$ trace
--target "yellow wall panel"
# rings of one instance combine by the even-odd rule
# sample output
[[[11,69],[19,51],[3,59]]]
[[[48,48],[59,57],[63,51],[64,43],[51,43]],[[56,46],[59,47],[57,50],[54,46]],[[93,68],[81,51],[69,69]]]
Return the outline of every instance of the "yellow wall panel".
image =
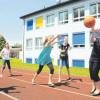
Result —
[[[39,28],[43,26],[43,17],[38,17],[36,20],[36,28]]]

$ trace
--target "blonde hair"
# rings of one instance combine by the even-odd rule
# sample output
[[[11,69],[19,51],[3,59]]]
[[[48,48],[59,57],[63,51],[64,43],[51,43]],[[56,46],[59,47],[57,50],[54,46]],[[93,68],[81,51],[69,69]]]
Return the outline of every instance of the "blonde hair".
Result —
[[[45,45],[48,41],[48,37],[46,36],[44,40],[43,45]]]
[[[44,45],[53,38],[53,35],[49,35],[45,37],[43,44]]]

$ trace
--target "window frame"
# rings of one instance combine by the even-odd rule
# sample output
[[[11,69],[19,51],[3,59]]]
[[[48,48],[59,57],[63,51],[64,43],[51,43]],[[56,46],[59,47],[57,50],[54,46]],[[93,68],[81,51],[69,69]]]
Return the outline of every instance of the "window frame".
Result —
[[[46,16],[46,25],[48,27],[48,26],[54,26],[55,23],[55,14],[52,13],[52,14],[49,14]],[[51,19],[53,20],[51,21]],[[49,17],[52,17],[52,18]],[[49,20],[50,20],[50,23]],[[49,18],[50,18],[50,19]]]
[[[85,66],[85,59],[72,59],[72,65],[73,67],[77,67],[84,68]],[[81,63],[83,65],[81,66],[77,66],[73,65],[75,64],[76,61],[77,63],[77,65]]]
[[[90,15],[94,16],[95,18],[99,18],[100,16],[99,8],[100,4],[100,2],[94,2],[96,3],[91,3],[90,5]],[[91,8],[93,4],[94,5],[96,6],[96,10],[95,14],[92,14],[91,11],[94,10]],[[92,10],[91,10],[91,9],[92,9]]]
[[[33,43],[33,39],[31,38],[27,39],[26,40],[26,49],[28,50],[32,50]],[[29,44],[28,41],[31,40],[31,46],[28,46]],[[27,45],[27,44],[28,44],[28,45]]]
[[[41,37],[35,37],[35,49],[42,49],[43,47],[43,38]],[[41,43],[40,40],[39,41],[37,44],[37,39],[40,39],[41,39]]]
[[[64,11],[59,11],[58,14],[58,23],[60,24],[64,24],[68,23],[68,10],[62,10]],[[63,16],[62,20],[60,20],[60,16],[61,12]],[[66,18],[65,13],[66,15],[67,13],[67,21]]]
[[[84,44],[79,44],[81,43],[77,44],[73,44],[73,35],[78,34],[84,34],[84,39],[85,39],[85,33],[86,32],[74,32],[72,35],[72,43],[73,47],[77,48],[78,47],[85,47],[85,40],[84,41]]]
[[[27,31],[29,31],[33,30],[33,19],[30,19],[26,21],[27,26],[26,24],[27,28],[26,26]],[[32,23],[32,25],[29,25],[29,23]]]
[[[84,20],[85,14],[85,7],[83,6],[79,6],[81,7],[77,7],[73,8],[73,22],[82,21]],[[74,12],[75,10],[79,11],[76,13],[78,14],[76,18],[74,15],[75,15]],[[83,9],[83,16],[81,16],[81,9]]]

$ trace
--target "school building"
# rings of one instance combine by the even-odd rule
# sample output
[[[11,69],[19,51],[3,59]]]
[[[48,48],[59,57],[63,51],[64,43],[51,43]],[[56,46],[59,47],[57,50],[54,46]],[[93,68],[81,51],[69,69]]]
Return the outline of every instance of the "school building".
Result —
[[[40,53],[43,47],[42,43],[45,36],[49,35],[53,35],[56,36],[57,34],[61,34],[62,36],[62,38],[57,39],[57,41],[62,41],[64,36],[68,35],[68,41],[72,48],[68,53],[69,53],[69,64],[70,66],[79,67],[89,67],[89,60],[92,48],[92,45],[90,39],[90,33],[91,35],[90,29],[85,27],[83,23],[84,17],[88,15],[94,16],[96,19],[96,25],[97,27],[100,26],[100,0],[67,0],[63,2],[58,2],[53,5],[48,7],[44,7],[44,8],[39,10],[25,15],[20,17],[23,21],[24,34],[23,37],[23,61],[26,63],[32,63],[34,64]],[[59,62],[59,44],[55,44],[51,54],[51,56],[53,59],[55,65],[57,65]]]

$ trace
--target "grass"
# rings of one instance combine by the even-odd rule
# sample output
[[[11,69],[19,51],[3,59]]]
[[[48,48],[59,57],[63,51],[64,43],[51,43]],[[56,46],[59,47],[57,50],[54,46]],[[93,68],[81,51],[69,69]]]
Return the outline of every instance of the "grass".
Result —
[[[22,60],[17,59],[13,59],[11,58],[10,62],[11,60],[11,64],[12,68],[22,69],[29,70],[37,70],[38,69],[38,65],[34,64],[31,64],[23,63]],[[80,76],[88,76],[89,78],[89,73],[88,68],[84,68],[74,67],[70,67],[70,69],[71,75]],[[54,66],[55,72],[56,73],[58,73],[58,66]],[[66,74],[66,69],[67,68],[63,67],[62,72],[64,74]],[[47,71],[48,71],[48,67],[46,65],[43,70],[44,72]],[[0,66],[2,66],[2,60],[0,60]]]

